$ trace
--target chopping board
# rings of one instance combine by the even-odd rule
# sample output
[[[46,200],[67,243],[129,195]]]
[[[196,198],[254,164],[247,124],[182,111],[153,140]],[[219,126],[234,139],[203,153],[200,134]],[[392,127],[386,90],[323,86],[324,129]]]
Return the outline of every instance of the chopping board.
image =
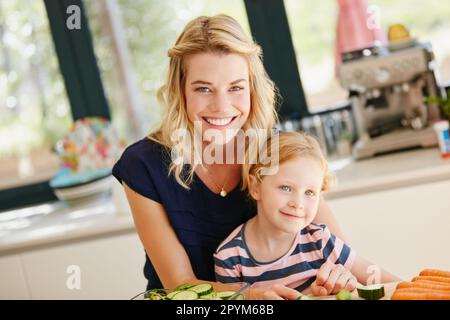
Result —
[[[398,283],[399,282],[392,282],[388,283],[384,283],[383,285],[385,290],[385,296],[379,300],[391,300],[391,298],[393,294]],[[335,295],[330,295],[328,296],[314,297],[314,299],[321,300],[337,300]],[[356,288],[355,290],[351,292],[354,301],[355,300],[363,300],[363,299],[359,297]]]

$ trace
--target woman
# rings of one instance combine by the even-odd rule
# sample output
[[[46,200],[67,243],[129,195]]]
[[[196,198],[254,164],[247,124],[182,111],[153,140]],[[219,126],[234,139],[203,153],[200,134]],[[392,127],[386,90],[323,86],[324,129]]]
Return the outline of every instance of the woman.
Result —
[[[182,283],[197,283],[214,280],[213,252],[230,232],[256,214],[255,209],[245,197],[245,191],[241,190],[241,169],[235,144],[238,130],[263,129],[270,132],[277,120],[275,108],[276,97],[274,83],[268,78],[261,61],[261,49],[244,32],[235,20],[225,15],[199,17],[189,22],[168,53],[170,60],[167,80],[158,92],[158,98],[165,110],[161,126],[147,137],[128,147],[113,169],[114,176],[122,183],[130,205],[137,231],[147,253],[144,274],[149,281],[148,288],[162,287],[171,288]],[[287,287],[276,285],[270,289],[247,289],[247,299],[295,299],[299,293]],[[327,224],[335,235],[344,238],[330,210],[321,198],[318,216],[313,222]],[[319,272],[318,279],[323,285],[332,286],[341,273],[335,271],[329,280],[333,267]],[[210,154],[216,161],[205,160],[205,153],[212,146],[216,150]],[[229,285],[214,283],[218,290],[233,290]],[[200,151],[197,144],[190,142],[200,134]],[[222,139],[217,139],[217,132]]]

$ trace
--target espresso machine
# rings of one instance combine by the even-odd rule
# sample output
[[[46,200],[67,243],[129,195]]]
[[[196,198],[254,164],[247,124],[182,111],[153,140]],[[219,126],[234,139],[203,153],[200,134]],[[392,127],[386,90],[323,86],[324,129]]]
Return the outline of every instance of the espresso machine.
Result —
[[[415,43],[410,46],[401,48],[379,47],[367,48],[343,54],[343,61],[339,69],[339,77],[342,87],[349,90],[352,110],[354,117],[357,136],[357,140],[352,149],[353,156],[356,160],[399,150],[420,147],[429,147],[437,145],[437,138],[430,124],[440,118],[439,106],[424,103],[424,96],[440,96],[441,93],[436,81],[434,56],[429,43]]]

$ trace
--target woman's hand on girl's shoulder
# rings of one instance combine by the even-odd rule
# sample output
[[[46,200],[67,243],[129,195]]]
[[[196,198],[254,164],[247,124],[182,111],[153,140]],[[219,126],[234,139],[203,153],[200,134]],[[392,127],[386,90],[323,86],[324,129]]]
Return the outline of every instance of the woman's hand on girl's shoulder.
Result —
[[[296,300],[301,294],[296,290],[283,285],[277,284],[268,289],[260,288],[256,288],[250,289],[249,293],[248,298],[252,300]]]

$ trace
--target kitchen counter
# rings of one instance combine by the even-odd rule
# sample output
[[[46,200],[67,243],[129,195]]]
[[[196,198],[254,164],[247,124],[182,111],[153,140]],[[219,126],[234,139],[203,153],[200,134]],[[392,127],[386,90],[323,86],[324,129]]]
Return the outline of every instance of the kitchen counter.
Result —
[[[135,233],[133,220],[120,184],[114,181],[114,197],[97,199],[70,207],[61,202],[56,202],[28,208],[0,213],[0,256],[20,252],[38,247],[43,247],[66,242],[112,235],[120,233]],[[356,162],[342,160],[338,163],[332,163],[331,167],[335,169],[334,174],[337,179],[337,183],[326,195],[326,199],[336,199],[366,193],[444,180],[450,180],[450,160],[442,159],[437,148],[431,148],[397,153],[378,157]]]
[[[358,161],[354,161],[346,159],[330,163],[330,167],[335,178],[335,183],[326,195],[326,199],[333,199],[391,189],[411,186],[445,180],[450,180],[450,159],[443,159],[440,155],[438,148],[428,148],[399,152]]]
[[[383,287],[384,285],[385,295],[379,300],[391,300],[391,298],[394,293],[396,288],[399,283],[400,282],[391,282],[387,283],[382,283]],[[313,299],[322,300],[337,300],[335,295],[331,295],[327,296],[323,296],[315,297],[313,295]],[[351,292],[352,300],[365,300],[361,298],[360,298],[358,294],[357,289],[355,289],[355,290]]]
[[[0,213],[0,256],[43,247],[50,245],[56,245],[65,242],[73,242],[77,240],[110,236],[118,234],[134,232],[134,225],[131,214],[128,208],[116,205],[111,195],[80,203],[73,207],[58,201],[46,204]]]

